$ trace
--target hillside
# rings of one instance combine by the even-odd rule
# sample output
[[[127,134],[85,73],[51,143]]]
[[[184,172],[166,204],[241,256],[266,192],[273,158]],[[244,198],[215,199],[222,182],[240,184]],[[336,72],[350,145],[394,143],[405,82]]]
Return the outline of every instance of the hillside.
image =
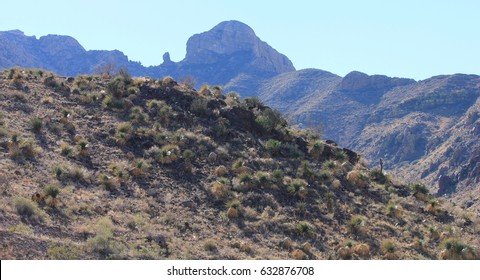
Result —
[[[342,145],[361,152],[373,166],[377,166],[381,158],[386,168],[406,179],[407,182],[422,180],[440,195],[455,193],[458,203],[479,207],[479,201],[472,198],[478,197],[479,171],[477,164],[478,146],[478,102],[480,95],[480,77],[475,75],[466,75],[462,74],[439,76],[418,82],[407,79],[392,78],[377,75],[371,76],[357,72],[352,72],[343,78],[325,75],[315,77],[313,80],[291,73],[282,74],[271,80],[276,87],[263,86],[255,93],[269,105],[276,106],[284,113],[288,115],[290,120],[304,127],[313,126],[323,126],[323,137],[337,142]],[[292,106],[280,105],[284,102]],[[289,81],[283,84],[280,80]],[[308,70],[312,73],[317,70]]]
[[[126,68],[132,75],[159,78],[169,75],[198,89],[202,84],[222,85],[224,92],[234,91],[242,93],[242,97],[257,96],[268,105],[281,111],[292,124],[322,132],[322,138],[332,140],[343,146],[357,151],[362,154],[371,166],[377,166],[381,158],[387,171],[400,175],[408,183],[421,180],[437,195],[451,194],[458,204],[480,209],[479,193],[480,171],[478,164],[478,123],[476,119],[480,84],[478,76],[461,74],[439,76],[421,81],[377,75],[369,75],[354,71],[343,77],[319,69],[305,69],[296,71],[291,61],[257,37],[251,27],[237,21],[224,21],[208,31],[194,35],[187,41],[185,58],[179,62],[172,62],[168,53],[164,54],[162,65],[146,67],[136,62],[129,61],[128,57],[119,51],[87,51],[73,38],[68,36],[50,35],[39,38],[25,36],[20,30],[0,32],[0,69],[18,66],[47,69],[63,75],[74,76],[85,73],[112,73],[121,68]]]
[[[331,259],[396,259],[479,258],[478,217],[472,212],[454,207],[446,200],[433,198],[422,184],[404,185],[377,169],[369,170],[356,153],[320,139],[315,134],[289,127],[280,115],[253,97],[240,102],[236,93],[221,94],[221,88],[204,86],[196,92],[187,84],[178,84],[172,79],[131,78],[124,70],[118,77],[92,76],[62,77],[42,70],[10,69],[0,74],[0,200],[0,257],[23,259]]]

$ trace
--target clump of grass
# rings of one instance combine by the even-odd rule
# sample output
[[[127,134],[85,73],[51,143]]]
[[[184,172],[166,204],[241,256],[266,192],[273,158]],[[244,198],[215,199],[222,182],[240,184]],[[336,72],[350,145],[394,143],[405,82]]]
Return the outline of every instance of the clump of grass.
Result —
[[[104,217],[99,220],[95,226],[95,236],[87,240],[87,247],[93,252],[99,255],[103,259],[118,259],[122,258],[122,255],[126,248],[121,244],[117,242],[113,239],[113,232],[115,228],[112,222],[109,217]]]
[[[16,197],[13,201],[13,207],[18,214],[24,219],[28,220],[29,221],[42,221],[43,219],[44,214],[43,213],[34,202],[26,198],[22,197]]]
[[[364,216],[358,215],[353,215],[347,224],[347,228],[348,232],[355,235],[359,235],[364,233],[365,229],[366,219]]]
[[[384,184],[388,182],[388,176],[381,171],[381,170],[377,168],[373,168],[375,169],[370,170],[370,174],[369,175],[370,179],[371,179],[376,182],[382,184]]]
[[[212,252],[217,250],[217,247],[215,242],[211,240],[206,240],[204,243],[204,250]]]
[[[21,140],[18,134],[13,134],[9,143],[8,142],[8,146],[9,156],[14,160],[18,160],[20,161],[28,159],[34,159],[39,153],[40,152],[32,140]]]
[[[117,126],[116,131],[115,137],[117,141],[120,145],[124,145],[133,137],[134,131],[134,130],[131,123],[127,122],[123,122],[125,123],[121,123]]]
[[[473,260],[478,259],[478,252],[473,247],[468,245],[462,241],[458,239],[454,238],[448,238],[441,243],[441,247],[445,248],[441,254],[440,259],[461,260]]]
[[[60,151],[61,155],[68,157],[72,156],[73,154],[73,149],[68,143],[62,142],[60,144]]]
[[[39,118],[37,117],[33,117],[31,121],[31,128],[33,132],[38,134],[39,133],[42,131],[43,125],[43,121]]]
[[[324,143],[321,141],[319,140],[315,140],[317,141],[313,141],[309,146],[309,147],[308,151],[310,156],[314,159],[319,160],[323,152],[324,148]]]
[[[422,183],[418,182],[416,182],[408,185],[408,188],[412,191],[412,195],[419,200],[423,201],[427,201],[429,196],[429,191],[427,187]]]
[[[160,162],[164,164],[169,164],[176,161],[180,156],[180,148],[176,145],[168,144],[160,148],[160,149],[156,159]]]
[[[315,231],[315,226],[310,223],[306,221],[302,221],[298,223],[297,222],[296,228],[299,233],[303,235],[310,235],[314,233]]]
[[[225,199],[230,196],[230,189],[229,182],[227,178],[220,177],[215,181],[211,183],[210,188],[212,194],[218,199]]]
[[[397,249],[397,245],[394,241],[390,240],[386,240],[382,242],[381,249],[383,254],[386,259],[390,259],[393,260],[398,258],[398,256],[396,254]]]
[[[279,141],[274,139],[270,139],[265,142],[264,147],[265,150],[271,157],[280,155],[281,151],[282,143]]]
[[[308,185],[306,181],[302,179],[294,179],[290,184],[287,189],[287,191],[291,194],[300,198],[304,199],[307,197],[308,193],[307,185]]]
[[[261,187],[265,187],[269,186],[271,182],[270,178],[270,174],[267,172],[261,171],[257,171],[255,174],[255,178],[258,183]]]
[[[358,187],[363,188],[367,187],[369,183],[369,179],[367,175],[361,171],[357,170],[353,170],[347,173],[347,180],[351,186],[355,186]]]
[[[146,160],[142,158],[138,158],[134,160],[132,169],[131,170],[132,175],[136,177],[140,177],[145,175],[145,174],[151,167],[150,163]]]
[[[45,201],[47,205],[54,208],[56,207],[58,203],[58,199],[57,197],[60,192],[60,190],[58,186],[54,185],[47,185],[44,189],[44,193]]]

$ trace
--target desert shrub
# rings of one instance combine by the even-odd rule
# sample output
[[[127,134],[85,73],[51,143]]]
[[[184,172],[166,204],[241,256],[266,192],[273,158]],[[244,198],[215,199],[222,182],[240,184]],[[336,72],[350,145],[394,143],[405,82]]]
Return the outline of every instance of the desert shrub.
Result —
[[[382,242],[381,249],[384,254],[391,254],[395,253],[397,249],[397,245],[391,240],[386,240]]]
[[[314,170],[310,166],[308,161],[302,161],[299,167],[298,167],[296,176],[307,180],[313,180],[315,176],[316,175]]]
[[[108,83],[106,87],[107,93],[111,94],[114,98],[119,99],[123,98],[129,94],[128,89],[130,84],[132,84],[133,80],[127,75],[119,75],[109,82]]]
[[[301,179],[294,179],[287,188],[287,191],[291,194],[295,196],[297,196],[303,199],[306,198],[308,193],[307,186],[308,185],[306,181]]]
[[[134,160],[132,169],[131,170],[132,175],[137,177],[145,175],[145,173],[149,168],[150,170],[151,166],[148,161],[142,158],[138,158]]]
[[[122,254],[126,248],[121,244],[117,242],[113,239],[113,235],[114,227],[109,217],[104,217],[99,220],[95,226],[95,236],[88,239],[87,242],[87,247],[93,252],[97,254],[104,259],[118,259],[122,258]]]
[[[192,103],[190,107],[190,111],[196,115],[201,117],[205,117],[209,116],[211,112],[210,111],[208,108],[208,100],[200,97],[201,98],[195,98]]]
[[[173,162],[179,159],[180,154],[180,150],[178,146],[176,145],[168,144],[159,149],[159,153],[155,159],[164,164],[168,164]]]
[[[69,157],[73,155],[73,148],[68,144],[64,142],[61,142],[60,145],[60,153],[64,156]]]
[[[328,170],[319,170],[315,175],[321,183],[330,183],[331,181],[334,177],[330,171]]]
[[[134,131],[134,130],[131,123],[127,122],[126,122],[118,124],[116,129],[116,133],[115,136],[118,144],[119,143],[120,145],[124,145],[133,137]]]
[[[245,161],[243,159],[239,158],[240,159],[235,160],[232,165],[232,169],[235,173],[239,174],[241,173],[245,173]]]
[[[228,129],[230,124],[229,120],[225,118],[221,117],[217,119],[214,129],[215,128],[214,132],[217,137],[224,137],[228,135],[229,129]]]
[[[162,86],[165,87],[171,87],[175,86],[176,83],[174,79],[170,76],[165,76],[162,80]]]
[[[245,105],[250,108],[260,108],[264,107],[264,105],[263,103],[258,97],[254,96],[252,97],[246,97],[244,100]]]
[[[282,116],[280,112],[274,109],[268,108],[266,108],[257,116],[255,120],[257,124],[261,127],[268,133],[270,133],[286,125],[286,121]]]
[[[103,173],[101,173],[100,175],[99,173],[98,180],[99,184],[100,184],[108,191],[113,191],[117,189],[118,185],[118,181],[114,180],[112,177],[107,174]]]
[[[389,216],[392,217],[401,218],[402,214],[402,210],[400,209],[399,205],[398,205],[394,203],[388,203],[385,209],[385,213]]]
[[[297,222],[296,228],[299,233],[303,235],[310,235],[314,233],[315,231],[315,226],[310,223],[306,221],[302,221],[298,223]]]
[[[278,169],[277,169],[273,171],[270,178],[273,183],[279,185],[283,184],[284,172],[282,170]]]
[[[367,175],[366,175],[361,171],[357,170],[353,170],[347,173],[347,180],[351,186],[361,187],[362,188],[367,187],[369,183],[369,179]]]
[[[302,156],[303,155],[302,151],[299,150],[298,146],[294,143],[282,143],[281,150],[281,152],[280,152],[282,156],[292,158],[297,158]]]
[[[130,114],[129,116],[131,121],[135,123],[141,124],[147,122],[148,120],[148,115],[144,113],[143,108],[139,106],[135,106],[130,109]]]
[[[209,88],[208,84],[203,84],[200,88],[198,92],[199,95],[204,96],[210,96],[212,94],[210,89]]]
[[[84,139],[80,139],[77,143],[78,147],[78,155],[82,157],[86,157],[89,155],[90,151],[90,149],[88,141]]]
[[[375,169],[370,170],[370,172],[369,176],[372,180],[381,184],[385,184],[388,180],[388,179],[387,175],[383,173],[380,169],[375,168]]]
[[[132,102],[131,101],[124,98],[119,99],[114,97],[111,95],[107,95],[102,102],[102,106],[105,108],[109,108],[118,111],[124,111],[128,109],[128,108],[132,106]]]
[[[217,167],[216,168],[214,172],[215,176],[219,177],[223,177],[227,175],[228,175],[228,171],[227,167],[223,166],[225,165],[221,165]]]
[[[356,235],[363,234],[364,232],[366,222],[366,218],[364,216],[358,215],[353,215],[347,224],[347,229],[349,233]]]
[[[412,191],[412,195],[416,198],[422,201],[426,201],[428,199],[429,195],[429,191],[427,187],[422,183],[418,182],[416,182],[408,185],[408,188]]]
[[[263,187],[269,186],[271,182],[270,179],[270,174],[267,172],[261,171],[257,171],[255,174],[255,178],[259,185]]]
[[[21,161],[27,159],[34,159],[39,152],[39,150],[36,146],[33,141],[29,140],[21,140],[18,134],[13,134],[9,143],[8,142],[8,147],[9,155],[12,159]]]
[[[34,117],[31,121],[31,128],[34,133],[40,133],[43,127],[43,123],[41,119],[36,117]]]
[[[16,197],[13,201],[13,207],[18,214],[23,218],[28,220],[37,221],[41,221],[43,218],[43,214],[36,204],[32,201],[26,198],[22,197]]]
[[[441,244],[441,246],[444,250],[441,255],[441,259],[460,260],[473,260],[478,259],[478,254],[477,250],[473,247],[464,243],[464,242],[458,239],[454,238],[449,238],[444,240]]]
[[[216,243],[214,241],[210,240],[206,240],[204,243],[204,249],[207,251],[216,251],[217,249]]]
[[[164,125],[168,123],[172,115],[171,110],[172,112],[172,110],[171,106],[167,105],[165,102],[156,100],[152,100],[147,103],[147,107],[152,114],[160,121],[160,123]]]
[[[283,144],[279,141],[274,139],[270,139],[265,142],[264,147],[265,151],[272,156],[276,156],[280,154],[282,145]]]
[[[426,211],[431,214],[435,215],[439,213],[440,211],[440,206],[439,202],[435,199],[430,199],[427,204]]]
[[[60,190],[58,186],[54,185],[47,185],[44,189],[45,200],[48,206],[52,207],[56,207],[58,203],[58,201],[57,197],[60,192]]]
[[[254,179],[253,176],[247,173],[241,173],[237,178],[239,183],[244,187],[246,188],[250,188],[253,187],[254,183]]]
[[[336,161],[330,160],[325,161],[322,165],[322,168],[325,169],[330,169],[328,170],[336,168],[337,164]]]
[[[230,196],[230,188],[228,179],[221,177],[215,181],[211,183],[210,188],[211,193],[218,199],[224,199]]]
[[[322,141],[318,140],[316,140],[309,144],[308,152],[311,157],[317,160],[320,159],[324,149],[324,144]]]

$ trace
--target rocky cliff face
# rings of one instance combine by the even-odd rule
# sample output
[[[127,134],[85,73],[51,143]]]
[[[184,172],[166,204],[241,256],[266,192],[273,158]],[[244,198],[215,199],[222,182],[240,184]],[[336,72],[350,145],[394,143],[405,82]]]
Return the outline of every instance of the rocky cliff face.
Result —
[[[225,57],[234,56],[241,53],[250,54],[253,59],[247,63],[258,71],[277,74],[295,70],[292,63],[286,56],[279,53],[256,36],[254,31],[249,26],[237,21],[227,21],[219,24],[209,31],[199,34],[194,35],[187,41],[187,53],[183,63],[188,64],[213,64],[224,61]]]

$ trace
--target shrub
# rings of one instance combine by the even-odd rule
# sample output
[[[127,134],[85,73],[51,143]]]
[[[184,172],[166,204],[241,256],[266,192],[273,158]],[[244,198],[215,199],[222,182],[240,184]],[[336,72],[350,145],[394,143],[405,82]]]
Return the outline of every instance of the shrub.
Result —
[[[217,167],[216,168],[214,173],[216,174],[214,175],[218,177],[223,177],[227,175],[228,175],[228,170],[225,166],[221,165]]]
[[[104,217],[99,220],[95,226],[95,236],[87,240],[87,247],[93,252],[99,254],[101,258],[108,259],[117,259],[122,258],[122,254],[126,248],[122,245],[114,240],[113,237],[114,226],[109,217]]]
[[[256,118],[255,120],[257,124],[261,127],[268,133],[270,133],[277,129],[286,125],[286,120],[282,117],[280,112],[274,109],[268,108],[267,108],[261,112]]]
[[[108,174],[102,173],[98,176],[98,181],[100,184],[104,186],[107,191],[113,191],[118,187],[118,183],[117,181],[112,179]]]
[[[397,246],[393,241],[389,240],[386,240],[382,242],[381,248],[383,253],[386,254],[392,254],[396,252],[397,248]]]
[[[32,201],[26,198],[20,197],[16,197],[13,201],[13,206],[17,213],[23,218],[30,220],[39,221],[37,220],[42,220],[43,216],[41,211],[36,204]]]
[[[56,207],[58,203],[58,201],[57,197],[60,192],[60,189],[55,185],[47,185],[44,189],[45,200],[48,206],[52,207]]]
[[[299,233],[303,235],[310,235],[314,233],[315,231],[315,226],[306,221],[302,221],[298,223],[297,222],[296,228]]]
[[[167,105],[162,101],[152,100],[147,103],[147,107],[154,116],[157,117],[160,122],[160,123],[164,125],[168,123],[172,113],[171,114],[172,109],[171,106]]]
[[[389,203],[386,207],[385,210],[386,214],[391,217],[401,218],[402,214],[402,211],[397,204],[393,203]]]
[[[196,115],[202,117],[206,117],[210,115],[210,111],[208,108],[208,100],[204,98],[195,98],[192,103],[190,107],[190,111]]]
[[[254,96],[252,97],[247,97],[244,99],[244,103],[245,103],[247,107],[252,108],[260,108],[264,107],[264,105],[263,103],[258,97]]]
[[[422,201],[426,201],[428,199],[429,195],[429,191],[427,187],[422,183],[418,182],[416,182],[408,185],[408,187],[412,192],[414,197]]]
[[[309,145],[309,150],[308,148],[309,155],[313,158],[317,160],[320,159],[324,149],[324,145],[322,141],[318,140],[315,141]]]
[[[347,173],[347,180],[351,186],[355,186],[363,188],[368,186],[369,183],[368,176],[367,176],[361,171],[357,170],[353,170]]]
[[[157,160],[164,164],[168,164],[173,162],[177,160],[179,158],[180,154],[180,150],[178,146],[176,145],[168,144],[164,146],[158,151],[160,152],[157,157]]]
[[[32,131],[35,133],[40,133],[43,127],[43,123],[42,120],[36,117],[32,119],[31,122]]]
[[[291,194],[295,196],[297,196],[303,199],[306,198],[308,193],[307,186],[308,185],[306,181],[301,179],[294,179],[290,184],[287,189],[287,191]]]
[[[462,241],[458,239],[452,238],[448,238],[441,243],[441,247],[445,248],[441,254],[440,259],[461,260],[473,260],[478,259],[478,254],[474,248],[466,244]]]
[[[302,161],[302,162],[297,170],[297,177],[299,177],[308,180],[313,180],[315,176],[315,171],[309,166],[309,162],[307,161]]]
[[[214,241],[210,240],[206,240],[208,241],[205,241],[204,245],[204,249],[207,251],[216,251],[217,249],[217,247]]]
[[[77,144],[78,144],[78,155],[82,157],[86,157],[88,156],[90,152],[89,145],[88,141],[84,139],[80,139]]]
[[[124,145],[132,138],[134,131],[131,123],[127,122],[125,122],[119,124],[116,129],[116,133],[115,136],[117,141],[120,145]]]
[[[135,106],[130,109],[130,114],[129,116],[131,121],[139,124],[144,123],[148,121],[148,115],[145,114],[141,106]]]
[[[131,170],[132,175],[137,177],[142,176],[144,175],[147,170],[151,168],[151,165],[145,159],[141,158],[136,158],[133,163],[133,167]]]
[[[356,235],[362,234],[365,232],[363,232],[365,228],[365,217],[360,215],[353,215],[350,220],[347,224],[347,229],[349,233]]]
[[[255,174],[256,181],[257,181],[260,186],[265,187],[269,185],[270,183],[270,175],[268,172],[258,171]]]
[[[270,139],[265,142],[264,147],[265,151],[272,156],[276,156],[280,154],[281,150],[282,143],[279,141],[274,139]]]
[[[218,178],[216,181],[211,183],[210,189],[213,195],[218,199],[224,199],[230,196],[230,188],[228,184],[228,179],[224,178]]]
[[[62,155],[68,157],[72,156],[73,152],[73,148],[71,146],[64,142],[61,142],[60,145],[60,151]]]
[[[371,170],[369,175],[372,180],[381,184],[385,184],[388,180],[387,174],[386,176],[380,169],[378,169],[376,168]]]
[[[38,148],[36,146],[33,141],[29,140],[20,140],[18,135],[14,133],[11,137],[11,141],[8,145],[8,149],[10,157],[15,160],[19,160],[21,161],[27,159],[34,159],[39,152]]]
[[[271,181],[276,184],[279,185],[283,184],[284,174],[283,170],[277,169],[273,171],[271,175]]]
[[[245,173],[241,173],[238,177],[238,181],[242,186],[246,188],[250,188],[253,187],[254,181],[253,177],[249,174]]]

